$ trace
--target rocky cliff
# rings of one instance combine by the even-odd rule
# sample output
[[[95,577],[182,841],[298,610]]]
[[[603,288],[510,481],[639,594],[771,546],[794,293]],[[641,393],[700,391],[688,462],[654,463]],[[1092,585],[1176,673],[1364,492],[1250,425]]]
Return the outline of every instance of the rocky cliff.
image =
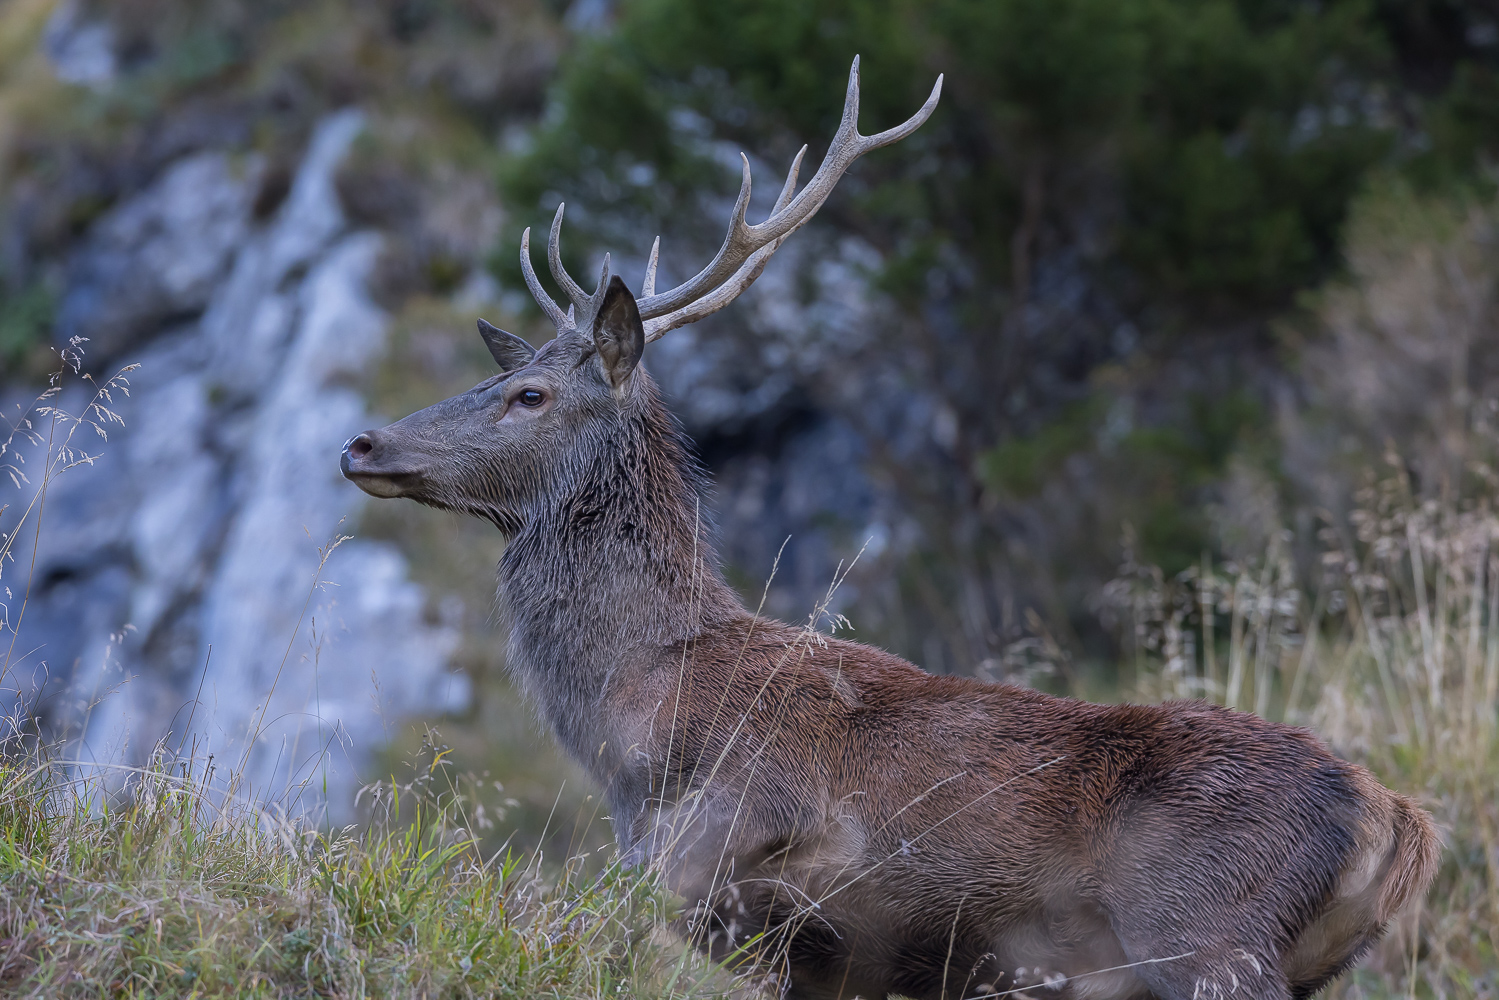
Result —
[[[368,292],[382,237],[350,226],[335,192],[334,172],[363,125],[359,112],[342,110],[319,122],[280,206],[263,219],[254,211],[267,165],[255,155],[210,151],[185,156],[94,223],[70,262],[57,322],[62,338],[81,337],[87,372],[137,365],[109,406],[124,422],[101,441],[86,424],[73,433],[72,447],[92,460],[49,477],[45,471],[71,425],[58,413],[31,412],[33,436],[15,438],[10,458],[26,475],[5,517],[7,533],[31,510],[4,569],[8,620],[19,629],[3,687],[12,717],[39,711],[44,731],[69,743],[67,757],[103,765],[138,763],[161,739],[240,771],[246,792],[294,807],[325,800],[334,821],[350,818],[361,771],[400,719],[463,708],[470,696],[469,681],[447,667],[459,631],[408,577],[405,560],[391,544],[357,539],[333,544],[355,521],[365,498],[338,475],[337,455],[344,439],[376,422],[354,385],[383,352],[388,320]],[[87,414],[95,386],[73,377],[49,404],[67,414]],[[14,391],[5,412],[13,420],[29,403]]]

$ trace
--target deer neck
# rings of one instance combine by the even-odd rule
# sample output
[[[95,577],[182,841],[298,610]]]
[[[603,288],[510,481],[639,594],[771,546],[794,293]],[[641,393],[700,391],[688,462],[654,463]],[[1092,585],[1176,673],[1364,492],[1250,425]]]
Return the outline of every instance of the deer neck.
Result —
[[[698,486],[679,438],[663,410],[638,423],[618,451],[594,463],[590,472],[552,498],[530,518],[508,546],[500,566],[500,599],[510,627],[508,665],[564,745],[591,768],[606,764],[596,759],[601,744],[626,745],[630,739],[615,729],[639,707],[623,704],[649,686],[650,675],[669,659],[662,651],[744,612],[736,594],[724,582],[710,541]]]

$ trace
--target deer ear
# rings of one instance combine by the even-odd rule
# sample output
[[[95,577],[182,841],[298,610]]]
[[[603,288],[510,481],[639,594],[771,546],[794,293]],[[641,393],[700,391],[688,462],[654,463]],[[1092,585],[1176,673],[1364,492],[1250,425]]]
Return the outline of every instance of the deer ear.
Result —
[[[629,377],[642,356],[645,340],[643,327],[636,301],[618,275],[612,276],[595,320],[593,333],[596,349],[606,378],[613,387],[618,388]]]
[[[477,322],[479,332],[492,356],[503,372],[513,371],[529,363],[535,355],[535,349],[520,337],[497,328],[480,318]]]

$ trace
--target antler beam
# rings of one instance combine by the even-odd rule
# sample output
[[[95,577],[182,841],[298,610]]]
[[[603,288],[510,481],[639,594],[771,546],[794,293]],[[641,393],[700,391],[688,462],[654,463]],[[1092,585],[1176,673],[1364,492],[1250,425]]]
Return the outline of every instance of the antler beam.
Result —
[[[644,324],[646,342],[650,343],[671,330],[699,320],[726,306],[756,280],[775,251],[788,236],[789,232],[753,252],[730,277],[716,288],[689,304],[666,315],[645,319]],[[772,216],[782,211],[792,199],[803,158],[808,148],[805,144],[795,156],[780,194],[772,210]],[[646,280],[642,287],[642,295],[649,299],[653,297],[660,236],[654,242]],[[744,166],[746,183],[748,179],[748,165],[746,157]]]

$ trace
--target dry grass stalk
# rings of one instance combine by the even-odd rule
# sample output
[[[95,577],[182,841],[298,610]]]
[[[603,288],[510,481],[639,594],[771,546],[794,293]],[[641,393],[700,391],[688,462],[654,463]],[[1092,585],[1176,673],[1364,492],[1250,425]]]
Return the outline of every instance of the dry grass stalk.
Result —
[[[1441,873],[1423,911],[1411,915],[1356,975],[1337,988],[1340,996],[1490,996],[1499,985],[1499,802],[1494,793],[1499,757],[1499,516],[1488,504],[1418,499],[1395,465],[1394,472],[1362,489],[1345,531],[1329,526],[1320,533],[1320,581],[1312,595],[1298,589],[1284,539],[1273,539],[1264,557],[1251,563],[1191,569],[1172,579],[1130,560],[1106,592],[1105,613],[1136,652],[1138,699],[1206,698],[1311,727],[1344,756],[1372,768],[1390,787],[1418,796],[1441,824],[1449,845]],[[1216,677],[1215,661],[1227,653],[1228,678]]]

